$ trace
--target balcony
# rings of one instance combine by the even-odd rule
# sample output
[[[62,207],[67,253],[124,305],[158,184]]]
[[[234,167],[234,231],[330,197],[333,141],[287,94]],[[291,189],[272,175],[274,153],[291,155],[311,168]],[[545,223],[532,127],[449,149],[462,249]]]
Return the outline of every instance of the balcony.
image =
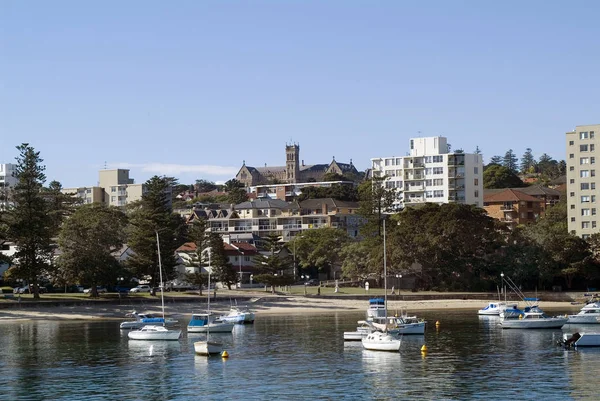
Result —
[[[423,197],[414,197],[410,198],[406,198],[404,202],[405,203],[422,203],[426,202],[426,199]]]
[[[404,180],[406,181],[423,180],[425,179],[425,176],[421,174],[408,174],[404,176]]]
[[[422,192],[425,190],[425,186],[423,185],[414,185],[410,186],[407,186],[404,190],[404,192]]]
[[[502,205],[500,208],[501,211],[510,212],[514,212],[513,205]]]
[[[465,201],[465,197],[463,196],[449,196],[448,199],[449,202],[463,202]]]

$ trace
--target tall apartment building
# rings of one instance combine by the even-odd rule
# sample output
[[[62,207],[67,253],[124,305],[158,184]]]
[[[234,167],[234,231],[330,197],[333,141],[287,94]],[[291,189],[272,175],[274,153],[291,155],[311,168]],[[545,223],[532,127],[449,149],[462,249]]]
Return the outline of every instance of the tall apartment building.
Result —
[[[13,175],[17,164],[6,163],[8,164],[0,164],[0,210],[5,210],[8,204],[9,200],[9,194],[10,188],[14,187],[17,183],[17,179]]]
[[[135,184],[133,179],[129,178],[129,170],[125,169],[115,169],[113,170],[100,170],[98,186],[71,188],[63,188],[62,193],[71,193],[81,198],[84,203],[102,202],[108,205],[122,207],[129,203],[140,199],[145,191],[144,184]],[[169,200],[171,195],[169,192]]]
[[[597,195],[600,188],[600,181],[596,173],[596,158],[595,147],[600,144],[598,137],[600,133],[600,124],[598,125],[588,125],[576,126],[574,131],[566,133],[567,167],[568,230],[573,233],[583,238],[588,238],[591,234],[600,232],[598,213]]]
[[[412,206],[428,202],[439,203],[449,203],[454,202],[472,204],[483,208],[483,167],[482,156],[477,154],[455,153],[450,153],[446,137],[434,137],[414,138],[410,139],[410,151],[407,156],[371,158],[373,177],[380,177],[387,176],[385,183],[386,188],[396,188],[397,196],[393,207],[398,211],[406,206]]]

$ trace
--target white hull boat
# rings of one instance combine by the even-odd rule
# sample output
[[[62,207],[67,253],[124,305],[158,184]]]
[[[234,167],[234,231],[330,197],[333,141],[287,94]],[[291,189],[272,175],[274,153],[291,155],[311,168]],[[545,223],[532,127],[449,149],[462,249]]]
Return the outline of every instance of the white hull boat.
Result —
[[[558,344],[567,347],[565,348],[574,347],[600,347],[600,333],[575,333],[572,335],[565,333],[563,336],[563,340]]]
[[[129,339],[136,340],[149,340],[174,341],[178,340],[181,336],[181,330],[170,330],[162,326],[145,326],[138,330],[129,331],[128,335]]]
[[[568,315],[568,324],[599,324],[600,312],[600,302],[594,302],[584,306],[579,313],[572,315]]]
[[[517,319],[511,318],[506,318],[501,321],[502,329],[541,329],[560,328],[567,323],[567,317],[558,317],[560,316],[552,317],[546,316],[539,308],[532,312],[526,312]]]
[[[358,321],[359,325],[355,331],[344,332],[344,341],[360,341],[364,338],[370,333],[376,330],[373,326],[365,321]]]
[[[255,319],[255,314],[246,308],[242,308],[235,306],[232,307],[227,315],[222,315],[220,318],[221,321],[237,324],[253,324]]]
[[[363,348],[368,350],[377,351],[399,351],[401,344],[401,340],[389,333],[378,331],[374,331],[361,340]]]
[[[210,355],[221,354],[223,349],[223,344],[219,342],[210,340],[212,341],[199,341],[194,343],[194,349],[196,354],[201,355],[208,356]]]
[[[518,304],[516,303],[494,302],[492,302],[482,309],[481,308],[478,312],[479,315],[493,315],[498,316],[506,310],[518,310]]]

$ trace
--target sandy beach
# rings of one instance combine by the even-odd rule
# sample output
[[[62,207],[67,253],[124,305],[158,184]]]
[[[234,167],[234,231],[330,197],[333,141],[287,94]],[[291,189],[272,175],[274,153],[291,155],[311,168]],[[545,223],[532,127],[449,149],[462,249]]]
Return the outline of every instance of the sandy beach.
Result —
[[[161,313],[160,303],[153,303],[130,305],[125,303],[120,305],[100,303],[88,305],[77,305],[45,306],[41,304],[33,306],[4,308],[0,309],[0,322],[6,322],[20,320],[124,320],[127,314],[133,310],[150,313]],[[322,297],[312,297],[266,294],[262,293],[242,304],[247,305],[256,312],[257,318],[261,316],[295,314],[309,314],[340,312],[365,312],[369,303],[363,299],[345,299]],[[475,312],[495,300],[472,300],[450,299],[448,300],[388,301],[388,310],[393,311],[405,311],[412,313],[429,310],[463,309]],[[165,314],[173,318],[188,319],[193,311],[203,311],[207,305],[196,302],[165,302]],[[540,301],[539,306],[550,311],[556,309],[578,311],[582,305],[575,305],[570,302],[562,302]],[[211,303],[211,309],[218,313],[224,313],[229,309],[230,303],[222,298],[219,302]]]

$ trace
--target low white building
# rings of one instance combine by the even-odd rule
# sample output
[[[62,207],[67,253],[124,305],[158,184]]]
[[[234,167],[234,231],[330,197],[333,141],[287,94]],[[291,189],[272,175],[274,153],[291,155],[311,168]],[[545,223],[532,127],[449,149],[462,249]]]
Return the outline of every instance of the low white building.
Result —
[[[9,191],[17,185],[17,179],[13,175],[17,166],[18,165],[9,163],[5,164],[0,164],[0,210],[6,210],[10,198],[9,195]]]
[[[450,153],[446,137],[434,137],[414,138],[410,139],[410,150],[406,156],[377,157],[371,159],[373,177],[387,177],[383,184],[387,189],[395,188],[397,196],[393,206],[395,210],[400,210],[407,206],[412,206],[428,202],[437,203],[455,203],[472,204],[483,208],[483,165],[482,156],[478,154],[456,153]]]

